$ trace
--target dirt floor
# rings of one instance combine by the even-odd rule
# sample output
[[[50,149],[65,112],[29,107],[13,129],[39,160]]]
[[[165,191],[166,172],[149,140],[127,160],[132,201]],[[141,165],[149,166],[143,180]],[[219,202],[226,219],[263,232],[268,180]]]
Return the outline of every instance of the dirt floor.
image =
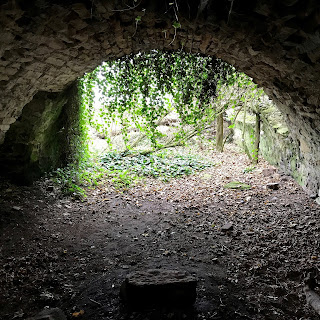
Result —
[[[271,166],[262,161],[253,172],[244,172],[250,165],[245,156],[230,150],[222,154],[211,154],[217,165],[197,174],[165,183],[152,179],[127,191],[120,192],[105,184],[90,192],[86,201],[61,198],[57,189],[52,190],[50,181],[44,180],[36,183],[31,187],[21,187],[13,185],[2,179],[0,183],[0,319],[25,319],[37,313],[47,306],[61,308],[70,319],[75,318],[72,314],[83,309],[84,313],[76,318],[93,320],[100,319],[233,319],[319,319],[314,311],[307,305],[303,291],[303,280],[309,271],[317,272],[320,264],[319,238],[320,228],[319,219],[320,207],[289,177],[273,171]],[[197,299],[193,309],[183,310],[163,309],[134,312],[126,310],[119,298],[120,286],[128,272],[151,268],[186,270],[198,278]],[[234,180],[251,184],[252,189],[244,191],[223,189],[224,184]],[[279,182],[279,190],[268,189],[267,183]],[[226,223],[233,223],[230,231],[223,230]]]

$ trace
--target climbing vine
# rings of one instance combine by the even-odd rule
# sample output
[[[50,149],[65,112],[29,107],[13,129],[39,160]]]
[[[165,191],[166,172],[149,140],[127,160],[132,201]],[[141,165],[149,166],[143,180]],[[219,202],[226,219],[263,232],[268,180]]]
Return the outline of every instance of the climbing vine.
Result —
[[[79,152],[74,162],[64,169],[57,169],[56,178],[65,193],[84,195],[82,187],[96,184],[102,173],[89,156],[89,150],[86,142],[88,135],[88,123],[106,137],[107,141],[111,144],[110,128],[116,123],[121,132],[125,148],[121,150],[116,146],[118,156],[122,159],[126,154],[132,157],[133,153],[129,151],[138,146],[142,139],[147,140],[150,148],[139,152],[145,154],[171,147],[182,146],[196,135],[203,136],[203,132],[215,127],[215,121],[218,116],[222,119],[222,127],[225,112],[229,109],[228,117],[232,127],[242,109],[250,108],[258,113],[257,105],[254,101],[260,91],[250,78],[243,74],[235,71],[233,67],[218,59],[180,52],[165,52],[153,51],[149,53],[140,53],[136,55],[130,55],[118,60],[104,63],[92,72],[84,76],[80,82],[80,90],[81,106],[77,138],[74,142]],[[176,125],[169,139],[160,127],[162,122],[169,120],[168,115],[174,115]],[[128,183],[132,180],[131,173],[123,172],[111,172],[116,175],[113,179]],[[257,157],[257,149],[252,157]],[[246,120],[244,115],[243,120],[244,126]],[[224,140],[220,139],[224,144],[227,136]]]
[[[116,122],[120,126],[126,150],[133,148],[135,144],[130,137],[130,128],[134,127],[138,129],[140,133],[149,140],[154,151],[168,146],[183,145],[192,136],[198,134],[212,124],[219,111],[214,103],[217,93],[217,88],[225,84],[232,84],[235,80],[235,69],[219,59],[180,52],[168,52],[152,51],[148,53],[141,53],[134,55],[130,55],[116,61],[105,62],[91,73],[86,75],[83,81],[84,89],[87,94],[84,100],[90,111],[91,123],[99,132],[107,134],[111,124]],[[173,111],[179,119],[179,128],[169,142],[162,143],[164,134],[159,129],[160,122]],[[95,91],[94,86],[100,93],[99,110],[94,110],[93,103]]]

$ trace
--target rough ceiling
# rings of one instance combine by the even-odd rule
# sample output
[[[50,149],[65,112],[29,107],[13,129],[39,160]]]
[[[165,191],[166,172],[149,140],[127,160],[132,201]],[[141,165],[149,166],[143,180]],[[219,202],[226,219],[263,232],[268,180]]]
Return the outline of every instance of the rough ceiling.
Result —
[[[319,190],[320,180],[320,41],[320,3],[316,0],[283,0],[269,1],[265,0],[247,1],[242,0],[158,1],[151,0],[115,1],[58,1],[33,0],[35,1],[8,1],[0,6],[0,144],[5,140],[6,133],[10,127],[21,115],[23,109],[39,91],[52,92],[61,92],[76,79],[91,70],[104,60],[115,59],[127,54],[153,49],[184,50],[216,56],[232,64],[254,78],[255,82],[264,87],[267,93],[276,103],[285,116],[292,131],[292,136],[300,147],[299,160],[301,174],[305,175],[305,184],[312,192]],[[175,28],[177,20],[181,27]]]

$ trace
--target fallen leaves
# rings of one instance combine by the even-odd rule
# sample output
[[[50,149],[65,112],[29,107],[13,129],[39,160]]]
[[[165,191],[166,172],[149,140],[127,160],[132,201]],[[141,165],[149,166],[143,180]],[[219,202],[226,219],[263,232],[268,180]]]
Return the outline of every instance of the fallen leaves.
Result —
[[[313,319],[312,314],[299,299],[301,292],[300,278],[303,271],[319,267],[320,260],[319,243],[319,207],[290,181],[282,181],[280,189],[276,192],[264,186],[275,181],[273,176],[263,176],[261,170],[266,164],[262,161],[252,173],[243,174],[243,169],[249,166],[244,157],[236,155],[239,160],[235,161],[227,154],[216,154],[217,160],[225,158],[224,165],[212,167],[199,174],[173,180],[168,184],[150,178],[145,185],[130,189],[127,193],[111,192],[92,193],[85,205],[68,201],[68,209],[60,199],[50,206],[36,198],[33,204],[40,204],[41,211],[33,221],[23,220],[24,215],[28,217],[28,206],[20,201],[9,202],[8,209],[13,223],[5,223],[4,233],[0,236],[4,258],[0,270],[0,286],[5,297],[19,306],[7,317],[3,316],[4,311],[0,309],[0,318],[12,318],[17,310],[23,309],[24,314],[16,313],[16,318],[28,316],[38,307],[39,302],[54,302],[59,299],[59,303],[71,311],[68,318],[104,319],[103,312],[107,312],[110,319],[121,319],[118,310],[118,295],[120,276],[134,268],[159,268],[167,264],[195,269],[201,279],[199,301],[213,305],[218,319],[235,319],[228,313],[244,305],[248,305],[248,314],[243,310],[243,318],[256,320],[256,310],[261,310],[259,319],[295,320],[300,319]],[[241,181],[254,187],[249,190],[230,190],[222,188],[224,184],[232,180]],[[23,215],[11,209],[13,205],[23,207]],[[228,308],[224,308],[212,302],[221,300]],[[200,319],[209,319],[205,313],[199,310]],[[73,309],[73,305],[86,306],[84,310]],[[221,297],[216,295],[217,284],[221,289]],[[294,310],[295,314],[286,314],[287,310]],[[31,197],[24,197],[25,201],[32,202]],[[208,282],[208,270],[213,274]],[[204,179],[204,174],[210,175],[211,179]],[[282,302],[273,305],[269,300]],[[74,223],[65,225],[66,220]],[[102,275],[103,281],[96,281]],[[239,163],[239,167],[229,163]],[[241,304],[236,304],[239,297]],[[136,204],[143,206],[137,209]]]
[[[83,311],[85,310],[79,310],[81,311],[72,313],[72,317],[77,318],[83,316],[85,312]]]

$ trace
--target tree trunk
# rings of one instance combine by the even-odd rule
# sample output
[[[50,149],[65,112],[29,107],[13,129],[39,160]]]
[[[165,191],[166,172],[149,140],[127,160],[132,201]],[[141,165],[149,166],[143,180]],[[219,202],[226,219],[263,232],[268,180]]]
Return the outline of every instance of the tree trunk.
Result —
[[[224,132],[223,128],[224,122],[223,112],[221,112],[217,117],[217,124],[216,141],[216,148],[218,152],[223,152],[223,136]]]
[[[255,138],[253,158],[253,164],[257,164],[258,163],[259,147],[260,141],[260,137],[261,121],[260,114],[256,113],[255,130]]]
[[[242,133],[242,142],[243,148],[245,152],[250,160],[251,161],[252,161],[252,157],[250,152],[245,141],[245,137],[246,123],[246,118],[247,106],[245,101],[244,108],[243,124]]]

